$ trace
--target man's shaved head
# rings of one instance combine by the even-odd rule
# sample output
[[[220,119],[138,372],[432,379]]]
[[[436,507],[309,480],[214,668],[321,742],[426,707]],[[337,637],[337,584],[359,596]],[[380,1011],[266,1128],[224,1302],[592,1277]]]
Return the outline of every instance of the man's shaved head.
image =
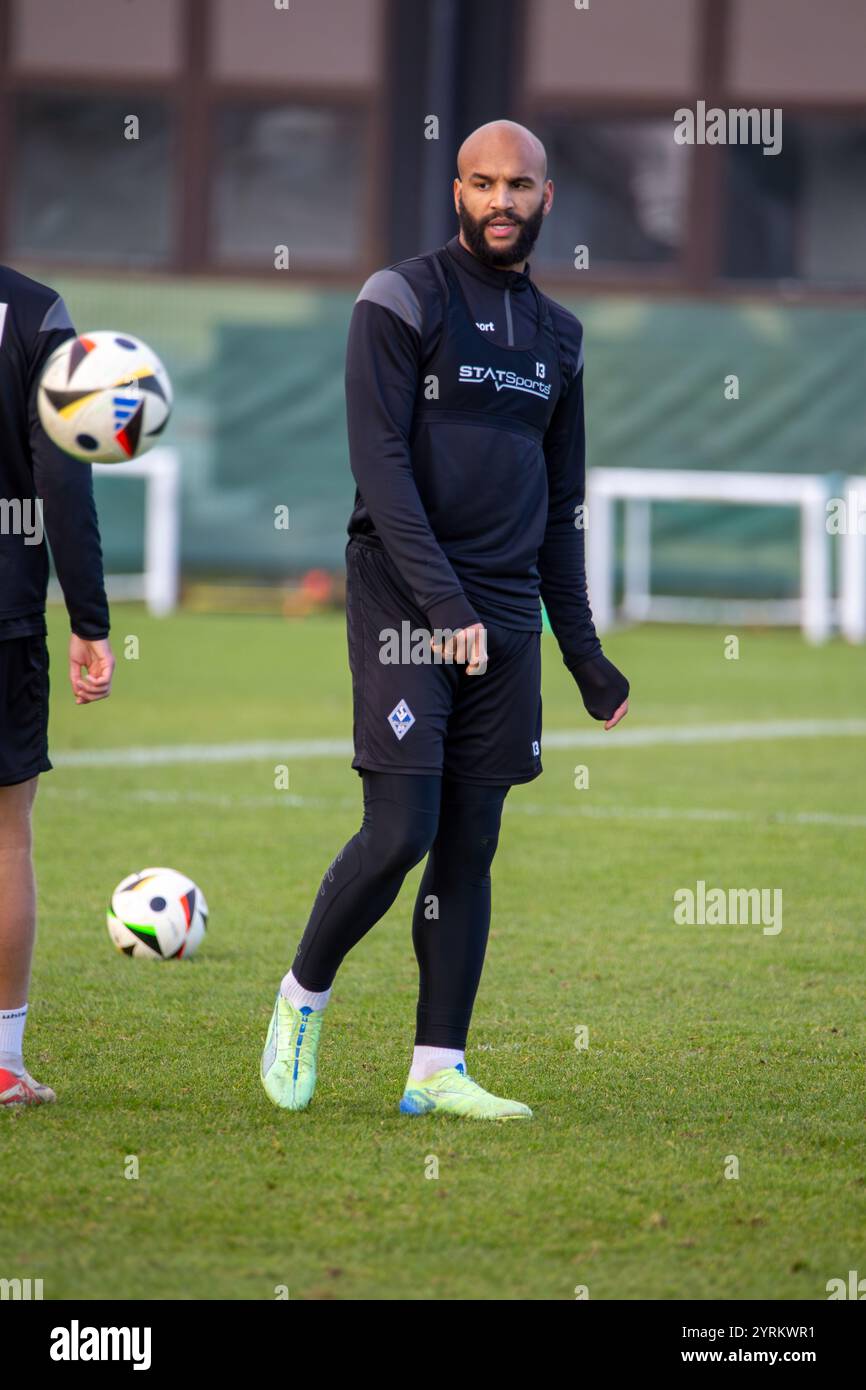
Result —
[[[547,158],[544,145],[528,128],[509,120],[498,120],[481,125],[465,139],[458,150],[457,159],[458,177],[462,180],[468,178],[473,171],[486,172],[486,162],[493,158],[498,163],[504,158],[533,170],[542,182],[547,178]]]
[[[539,234],[543,220],[553,203],[553,184],[547,177],[547,156],[542,142],[528,128],[509,120],[497,120],[480,126],[463,141],[457,155],[458,175],[454,182],[454,200],[460,223],[460,238],[464,246],[487,265],[499,269],[521,269]]]

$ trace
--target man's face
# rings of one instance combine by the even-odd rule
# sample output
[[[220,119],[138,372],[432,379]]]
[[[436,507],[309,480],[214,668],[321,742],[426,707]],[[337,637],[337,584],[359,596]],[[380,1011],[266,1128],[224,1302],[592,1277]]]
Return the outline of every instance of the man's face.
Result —
[[[458,216],[463,239],[471,251],[484,263],[495,268],[505,268],[523,263],[531,253],[552,198],[552,184],[529,170],[517,171],[511,175],[472,170],[468,176],[456,184]]]

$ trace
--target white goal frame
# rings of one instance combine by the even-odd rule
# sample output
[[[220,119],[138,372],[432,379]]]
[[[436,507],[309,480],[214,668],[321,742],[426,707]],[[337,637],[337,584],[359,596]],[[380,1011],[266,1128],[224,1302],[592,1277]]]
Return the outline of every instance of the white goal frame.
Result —
[[[828,474],[785,474],[619,468],[596,468],[588,471],[586,496],[588,516],[587,572],[590,600],[597,629],[608,631],[620,617],[628,621],[713,622],[760,622],[798,624],[807,640],[816,644],[825,641],[836,626],[850,642],[866,641],[866,538],[854,520],[839,537],[839,594],[837,600],[831,593],[831,541],[827,508],[833,480]],[[793,600],[736,600],[652,595],[650,586],[651,502],[665,500],[795,506],[800,512],[800,596]],[[625,503],[624,595],[620,610],[616,610],[614,591],[615,553],[614,533],[615,505],[619,499]],[[844,495],[866,515],[866,478],[846,478]]]
[[[144,600],[149,612],[156,616],[164,616],[174,611],[178,604],[180,571],[180,459],[176,449],[161,446],[138,459],[118,464],[92,464],[94,476],[120,480],[132,478],[145,480],[144,549],[144,568],[140,573],[106,574],[106,589],[109,601]],[[48,595],[53,599],[63,599],[59,584],[54,579]]]
[[[839,629],[849,642],[856,643],[866,642],[866,533],[860,529],[861,518],[866,519],[866,476],[848,476],[843,485],[844,498],[848,507],[848,525],[839,538]],[[850,514],[853,505],[854,517]]]

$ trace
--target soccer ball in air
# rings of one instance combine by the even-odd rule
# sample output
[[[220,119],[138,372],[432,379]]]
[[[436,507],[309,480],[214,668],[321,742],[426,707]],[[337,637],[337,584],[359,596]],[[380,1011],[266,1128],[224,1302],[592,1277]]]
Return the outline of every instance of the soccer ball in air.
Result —
[[[164,429],[171,411],[173,395],[169,376],[156,354],[145,344],[131,335],[101,330],[66,340],[49,358],[43,370],[38,389],[38,413],[45,432],[60,449],[79,459],[90,462],[119,463],[147,452]]]
[[[203,893],[190,878],[169,868],[151,867],[132,874],[122,880],[113,893],[107,916],[108,931],[117,950],[138,959],[163,960],[189,958],[197,949],[204,937],[208,918],[208,906]]]

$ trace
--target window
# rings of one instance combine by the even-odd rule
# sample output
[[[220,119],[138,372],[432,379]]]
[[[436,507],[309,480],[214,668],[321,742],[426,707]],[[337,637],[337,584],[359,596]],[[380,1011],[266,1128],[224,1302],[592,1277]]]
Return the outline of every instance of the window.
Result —
[[[165,102],[153,98],[48,94],[28,91],[18,97],[15,109],[15,137],[14,188],[11,244],[14,254],[44,255],[83,262],[158,266],[168,261],[170,248],[170,210],[171,130]],[[139,139],[125,138],[125,122],[132,114],[139,119]]]
[[[554,269],[573,264],[575,245],[588,245],[590,269],[599,265],[669,265],[678,259],[685,232],[685,203],[690,151],[674,142],[672,117],[602,119],[577,115],[539,120],[534,127],[548,150],[549,175],[554,181],[556,215],[548,220],[538,243],[538,264]]]
[[[727,278],[754,279],[793,279],[831,286],[866,284],[866,259],[863,229],[866,224],[866,116],[855,119],[807,117],[784,119],[782,149],[777,156],[764,156],[759,145],[728,146],[723,274]]]
[[[218,115],[214,179],[214,257],[223,262],[251,262],[263,268],[272,267],[276,245],[288,245],[292,265],[355,266],[362,238],[363,122],[353,110],[320,106],[258,105],[223,108]]]

